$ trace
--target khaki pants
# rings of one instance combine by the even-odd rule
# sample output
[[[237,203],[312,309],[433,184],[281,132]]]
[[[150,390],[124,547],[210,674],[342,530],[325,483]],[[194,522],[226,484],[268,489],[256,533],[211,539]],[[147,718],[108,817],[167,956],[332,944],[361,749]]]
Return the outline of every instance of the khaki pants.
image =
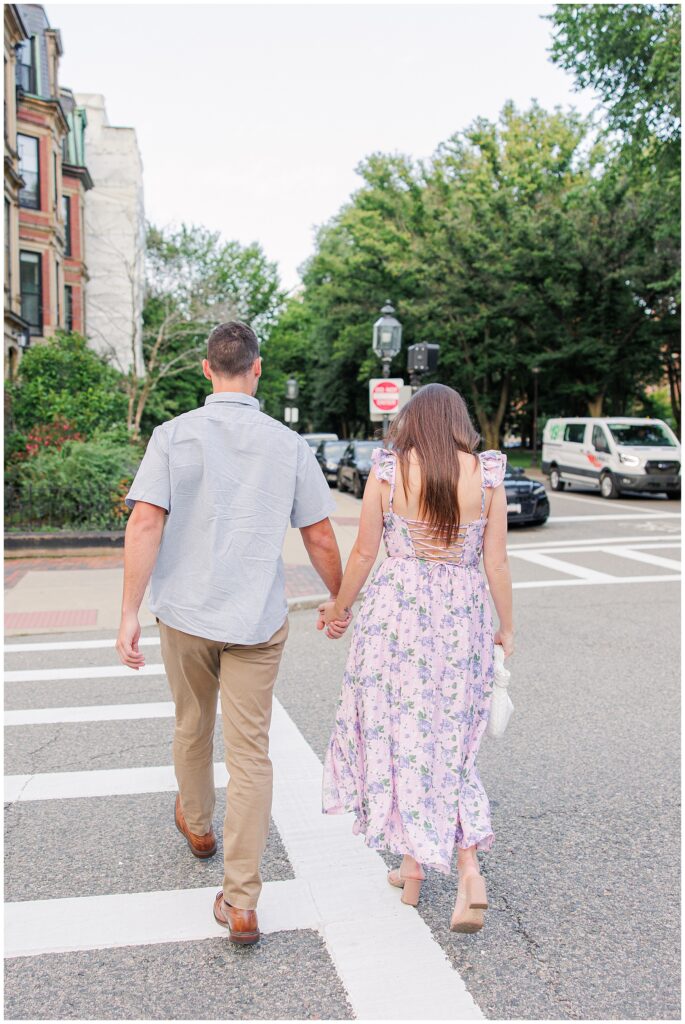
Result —
[[[255,645],[227,644],[187,634],[159,622],[162,655],[175,705],[176,722],[173,746],[173,758],[183,811],[189,831],[202,836],[210,830],[215,802],[213,763],[213,741],[218,693],[221,699],[225,759],[229,775],[224,832],[224,897],[230,905],[243,909],[255,909],[261,889],[260,865],[268,836],[272,798],[272,765],[268,754],[273,690],[288,630],[288,620],[267,642]]]

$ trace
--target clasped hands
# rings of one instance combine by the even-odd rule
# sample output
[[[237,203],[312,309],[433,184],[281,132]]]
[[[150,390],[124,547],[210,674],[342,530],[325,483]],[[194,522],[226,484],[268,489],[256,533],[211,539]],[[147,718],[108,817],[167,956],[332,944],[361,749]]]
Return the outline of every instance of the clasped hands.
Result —
[[[350,608],[342,609],[339,608],[335,599],[331,599],[318,606],[318,616],[316,627],[319,630],[325,630],[327,636],[331,639],[337,639],[342,637],[352,620],[352,613]]]

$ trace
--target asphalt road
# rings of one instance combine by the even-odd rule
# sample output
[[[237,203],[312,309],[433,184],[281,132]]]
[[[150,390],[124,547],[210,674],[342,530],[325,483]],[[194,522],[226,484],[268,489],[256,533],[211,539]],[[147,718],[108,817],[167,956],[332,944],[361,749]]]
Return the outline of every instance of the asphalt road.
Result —
[[[481,859],[491,902],[484,931],[469,937],[448,932],[456,880],[430,873],[418,911],[398,906],[396,922],[424,923],[431,943],[445,954],[483,1016],[498,1019],[680,1019],[678,567],[680,540],[679,503],[636,498],[609,503],[592,494],[552,495],[553,517],[544,528],[511,530],[510,547],[515,586],[517,649],[510,663],[515,714],[504,740],[483,742],[480,769],[494,809],[495,848]],[[169,698],[164,675],[89,677],[87,671],[117,664],[112,648],[70,647],[92,634],[14,638],[11,644],[65,642],[64,650],[14,650],[7,655],[8,680],[5,705],[14,713],[4,733],[9,802],[5,812],[5,889],[9,908],[4,1012],[10,1019],[346,1019],[358,1014],[357,988],[348,979],[350,948],[334,944],[335,931],[287,916],[284,895],[297,885],[302,866],[289,828],[273,823],[264,865],[265,915],[273,900],[273,926],[254,950],[233,949],[222,935],[188,933],[181,913],[168,932],[147,943],[134,932],[110,930],[103,904],[127,926],[131,894],[151,894],[163,904],[221,883],[221,859],[200,863],[191,857],[172,826],[173,791],[152,774],[171,762],[171,718],[114,717],[112,707],[163,705]],[[291,632],[276,693],[303,747],[323,758],[349,641],[331,642],[313,629],[313,611],[291,613]],[[70,917],[80,909],[103,921],[103,948],[69,949]],[[324,830],[311,830],[312,858],[325,861],[335,883],[335,855],[326,843]],[[64,937],[51,940],[27,925],[34,911],[46,934],[64,907]],[[399,972],[395,984],[420,987],[426,980]],[[159,662],[159,647],[147,647],[148,662]],[[95,777],[106,791],[96,795],[88,789]],[[392,946],[395,924],[380,938]],[[218,733],[214,761],[223,758]],[[32,797],[31,785],[48,787]],[[36,942],[31,956],[21,944]],[[216,823],[223,808],[219,790]]]

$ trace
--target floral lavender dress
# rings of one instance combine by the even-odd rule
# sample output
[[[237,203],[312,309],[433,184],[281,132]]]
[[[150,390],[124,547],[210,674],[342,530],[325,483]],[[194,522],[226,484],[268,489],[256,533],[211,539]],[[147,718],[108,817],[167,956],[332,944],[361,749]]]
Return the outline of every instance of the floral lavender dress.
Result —
[[[490,605],[480,563],[485,525],[485,489],[502,483],[507,457],[495,450],[479,454],[482,473],[481,518],[461,528],[458,561],[443,560],[433,551],[430,557],[418,557],[426,550],[419,542],[421,524],[393,512],[396,460],[392,452],[379,448],[372,453],[375,476],[390,484],[390,507],[384,518],[384,538],[388,556],[376,570],[356,620],[333,731],[324,763],[323,813],[355,812],[354,832],[362,832],[369,847],[410,855],[424,865],[449,874],[455,845],[489,850],[493,843],[489,804],[476,767],[476,757],[488,718],[494,672],[493,632]]]

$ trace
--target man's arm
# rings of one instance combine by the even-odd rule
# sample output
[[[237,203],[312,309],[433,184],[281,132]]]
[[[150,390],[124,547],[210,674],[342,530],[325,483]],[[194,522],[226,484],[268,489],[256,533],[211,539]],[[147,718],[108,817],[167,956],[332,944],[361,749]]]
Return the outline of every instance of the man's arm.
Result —
[[[313,524],[299,529],[311,563],[328,588],[332,598],[337,596],[342,579],[342,566],[340,552],[330,519],[327,518]]]
[[[144,656],[137,650],[140,631],[138,613],[157,558],[163,530],[166,510],[158,506],[138,500],[129,518],[126,529],[124,553],[124,578],[121,623],[116,648],[123,663],[136,670],[145,664]]]

